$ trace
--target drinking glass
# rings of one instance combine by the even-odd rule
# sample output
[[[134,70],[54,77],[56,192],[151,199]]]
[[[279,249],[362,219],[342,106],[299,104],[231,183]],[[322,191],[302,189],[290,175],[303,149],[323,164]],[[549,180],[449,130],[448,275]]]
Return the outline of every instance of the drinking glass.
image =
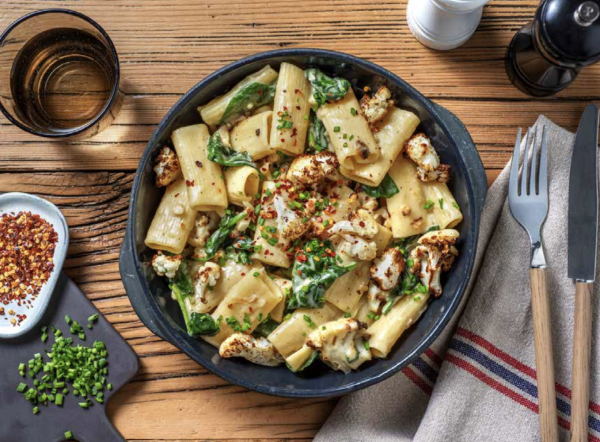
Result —
[[[32,134],[45,137],[74,139],[87,138],[95,135],[112,123],[122,104],[123,95],[119,88],[120,72],[117,52],[107,33],[94,21],[81,13],[64,9],[48,9],[31,13],[12,23],[0,37],[0,110],[13,124]]]

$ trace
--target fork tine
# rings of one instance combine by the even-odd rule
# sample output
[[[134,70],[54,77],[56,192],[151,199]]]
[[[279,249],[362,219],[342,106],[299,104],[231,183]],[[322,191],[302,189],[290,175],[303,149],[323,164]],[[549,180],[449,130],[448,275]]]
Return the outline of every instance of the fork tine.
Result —
[[[538,193],[536,190],[536,185],[538,181],[537,164],[537,134],[538,130],[537,126],[535,127],[532,148],[531,161],[531,165],[529,185],[529,194],[534,195]]]
[[[509,182],[509,194],[515,197],[518,196],[518,177],[519,163],[520,149],[522,129],[519,127],[518,131],[511,164],[511,168]]]
[[[542,139],[540,156],[539,177],[538,184],[539,194],[543,196],[547,197],[548,193],[548,177],[547,154],[547,139],[546,126],[543,126],[542,133]]]
[[[527,133],[524,152],[523,157],[523,163],[521,175],[520,195],[528,195],[527,184],[528,180],[529,158],[528,159],[529,151],[530,137],[531,131],[531,127]]]

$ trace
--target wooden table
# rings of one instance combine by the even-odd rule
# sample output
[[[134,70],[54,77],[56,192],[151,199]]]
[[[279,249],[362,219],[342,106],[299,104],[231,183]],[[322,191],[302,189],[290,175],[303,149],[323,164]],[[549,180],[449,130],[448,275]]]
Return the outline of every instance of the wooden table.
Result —
[[[293,400],[260,395],[232,385],[207,372],[169,344],[150,333],[134,314],[119,277],[118,256],[126,224],[131,185],[140,157],[157,123],[182,94],[212,71],[239,58],[262,51],[286,47],[313,47],[343,51],[371,60],[403,77],[428,97],[455,113],[466,125],[477,145],[491,183],[510,157],[517,127],[532,125],[540,113],[573,131],[587,102],[600,99],[600,68],[588,68],[569,89],[553,98],[543,100],[528,98],[512,87],[505,74],[503,56],[513,34],[532,17],[538,0],[494,0],[486,9],[479,29],[467,46],[445,53],[428,50],[413,40],[405,21],[406,0],[281,0],[277,1],[255,0],[2,0],[0,11],[0,30],[25,13],[44,8],[56,7],[71,8],[93,17],[111,34],[120,56],[125,97],[123,109],[112,127],[90,140],[70,143],[53,142],[27,135],[0,118],[0,191],[34,192],[60,206],[70,226],[71,244],[65,270],[140,355],[141,371],[108,405],[110,417],[128,440],[197,440],[246,441],[303,440],[312,438],[329,415],[336,400]]]

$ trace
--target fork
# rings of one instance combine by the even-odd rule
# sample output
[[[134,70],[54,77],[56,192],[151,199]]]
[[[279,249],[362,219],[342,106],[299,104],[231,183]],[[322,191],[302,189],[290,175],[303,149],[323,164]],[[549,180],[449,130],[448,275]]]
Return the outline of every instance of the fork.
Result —
[[[537,139],[537,127],[533,135],[533,141],[530,145],[531,129],[527,133],[523,154],[521,158],[521,128],[518,132],[511,165],[509,184],[509,207],[514,218],[528,233],[531,244],[531,264],[530,271],[535,352],[538,392],[538,401],[540,425],[540,434],[542,442],[558,442],[556,399],[550,312],[550,307],[545,275],[546,263],[542,245],[541,228],[546,218],[548,210],[548,187],[546,126],[542,130],[542,136],[538,166]],[[520,157],[523,163],[520,180],[519,175]]]

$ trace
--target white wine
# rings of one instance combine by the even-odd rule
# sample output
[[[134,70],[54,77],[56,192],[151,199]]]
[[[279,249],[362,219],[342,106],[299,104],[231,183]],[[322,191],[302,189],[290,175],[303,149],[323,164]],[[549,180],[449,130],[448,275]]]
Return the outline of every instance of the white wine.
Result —
[[[15,58],[11,72],[11,90],[15,103],[15,110],[21,120],[28,123],[31,128],[41,132],[59,135],[69,133],[85,125],[102,113],[110,101],[114,86],[117,81],[114,67],[115,63],[113,56],[103,42],[87,31],[71,28],[56,28],[38,34],[25,43]]]

